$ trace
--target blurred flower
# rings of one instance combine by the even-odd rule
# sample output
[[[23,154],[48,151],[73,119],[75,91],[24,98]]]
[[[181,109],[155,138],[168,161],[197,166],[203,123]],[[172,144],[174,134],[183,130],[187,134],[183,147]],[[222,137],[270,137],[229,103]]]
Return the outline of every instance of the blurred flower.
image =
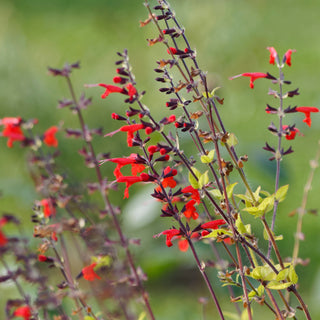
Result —
[[[0,119],[0,125],[4,125],[4,128],[1,135],[8,138],[7,145],[9,148],[13,147],[13,142],[16,141],[21,141],[25,140],[25,137],[20,126],[22,121],[20,117],[6,117],[2,119]]]
[[[25,320],[30,320],[31,318],[31,314],[32,316],[31,310],[29,306],[21,306],[23,307],[19,307],[14,311],[13,315],[16,317],[20,317],[24,319]]]
[[[88,266],[83,268],[81,272],[82,275],[85,280],[92,281],[95,279],[101,279],[101,277],[97,275],[94,269],[96,267],[97,263],[92,263],[92,264]]]
[[[283,63],[285,63],[289,66],[291,66],[291,57],[292,53],[296,51],[297,50],[291,49],[289,49],[285,54],[283,59]]]
[[[267,47],[267,48],[270,52],[270,58],[269,63],[274,65],[274,64],[276,60],[278,55],[277,52],[274,47]]]
[[[315,107],[309,107],[303,106],[301,107],[296,107],[295,111],[301,112],[305,114],[305,119],[302,121],[305,122],[310,128],[311,126],[311,118],[310,113],[313,112],[319,112],[319,109]]]
[[[290,127],[286,125],[284,125],[282,126],[283,130],[289,129],[287,130],[291,133],[286,134],[285,138],[288,140],[292,140],[295,139],[296,134],[303,135],[300,132],[300,130],[294,127]]]
[[[51,198],[41,199],[40,203],[43,207],[43,212],[45,217],[50,217],[51,215],[55,215],[56,212],[53,201]]]
[[[58,127],[54,126],[51,127],[45,131],[43,140],[44,142],[47,146],[58,147],[58,141],[55,135],[58,131],[59,130]]]

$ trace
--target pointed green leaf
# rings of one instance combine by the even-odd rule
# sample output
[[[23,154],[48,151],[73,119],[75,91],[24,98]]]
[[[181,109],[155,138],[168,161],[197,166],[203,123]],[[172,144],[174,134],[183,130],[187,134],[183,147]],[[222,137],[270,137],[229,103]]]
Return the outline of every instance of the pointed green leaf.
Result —
[[[289,269],[289,273],[288,275],[291,282],[291,283],[296,284],[298,281],[298,277],[297,273],[296,273],[294,268],[292,264]]]
[[[194,167],[191,168],[194,174],[194,175],[190,172],[189,173],[189,177],[188,175],[189,181],[191,185],[194,189],[199,189],[199,187],[198,180],[193,176],[195,175],[198,179],[200,178],[201,174],[201,172]]]
[[[223,196],[218,189],[214,189],[209,191],[211,195],[215,198],[219,200],[223,200],[224,198]]]
[[[263,266],[259,266],[253,269],[251,273],[250,274],[251,277],[258,280],[269,281],[274,280],[276,277],[276,275],[274,271],[267,265]]]
[[[269,289],[274,290],[282,290],[287,288],[293,283],[287,282],[285,283],[276,281],[274,280],[275,281],[270,281],[267,285],[266,287]]]
[[[237,229],[240,234],[243,234],[247,232],[247,231],[241,219],[240,213],[239,215],[238,213],[238,217],[235,224],[236,224]]]
[[[270,230],[272,232],[273,236],[276,241],[281,240],[283,240],[283,235],[280,235],[276,236],[273,234],[275,233]],[[265,228],[263,231],[263,236],[265,240],[269,240],[269,236]]]
[[[277,202],[281,202],[285,199],[289,186],[289,185],[285,185],[285,186],[280,187],[275,194],[275,199],[279,201]]]
[[[201,175],[198,181],[199,189],[202,189],[209,181],[208,171],[205,172],[205,173]]]
[[[138,320],[144,320],[146,318],[146,314],[144,311],[142,312],[141,313],[139,316]]]
[[[214,158],[215,150],[211,150],[207,155],[202,155],[201,158],[201,162],[204,163],[210,163],[212,162]]]
[[[238,140],[236,136],[234,135],[236,134],[230,133],[228,139],[227,138],[227,143],[229,146],[233,146],[237,145],[239,141]]]

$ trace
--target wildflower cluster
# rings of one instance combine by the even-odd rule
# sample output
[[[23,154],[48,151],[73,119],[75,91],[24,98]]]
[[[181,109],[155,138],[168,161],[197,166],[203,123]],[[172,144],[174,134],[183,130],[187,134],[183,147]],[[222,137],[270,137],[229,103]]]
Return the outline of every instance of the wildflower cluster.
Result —
[[[296,249],[291,259],[284,260],[276,242],[282,238],[274,234],[276,218],[280,203],[285,200],[289,186],[280,184],[280,162],[284,156],[293,152],[291,145],[285,151],[282,139],[293,140],[302,133],[294,124],[284,124],[284,115],[303,112],[305,124],[311,126],[311,114],[319,112],[318,107],[296,106],[284,106],[284,101],[299,94],[298,89],[285,92],[283,86],[292,83],[284,79],[283,67],[292,65],[291,56],[295,50],[287,50],[281,61],[275,48],[268,47],[270,64],[277,65],[279,77],[263,72],[247,72],[229,78],[249,77],[252,90],[256,80],[264,78],[278,86],[277,90],[270,89],[268,93],[278,99],[279,106],[266,105],[265,113],[272,116],[277,115],[279,124],[270,123],[268,130],[278,138],[277,147],[267,142],[264,149],[271,153],[277,164],[274,192],[270,193],[259,186],[254,190],[248,183],[244,169],[249,158],[247,154],[239,155],[236,150],[237,140],[234,134],[226,129],[220,113],[225,100],[216,94],[217,88],[209,88],[206,75],[198,64],[196,50],[192,49],[182,28],[166,0],[159,0],[154,8],[145,0],[148,18],[139,25],[144,28],[152,21],[158,30],[154,38],[147,40],[149,46],[162,46],[164,58],[156,62],[155,71],[159,90],[167,99],[163,106],[162,118],[157,120],[152,111],[142,102],[145,92],[139,90],[130,64],[127,50],[118,53],[119,59],[116,63],[116,75],[111,83],[88,84],[84,87],[104,89],[100,96],[107,104],[110,93],[124,97],[125,108],[110,111],[110,121],[116,121],[119,129],[106,133],[100,128],[89,128],[85,121],[84,110],[93,102],[83,94],[77,98],[71,79],[72,72],[80,67],[79,63],[67,64],[62,68],[49,68],[49,73],[64,80],[70,92],[70,98],[59,101],[58,108],[68,109],[78,117],[79,128],[65,128],[52,126],[40,134],[36,134],[37,119],[25,120],[21,117],[6,117],[0,120],[3,137],[7,138],[7,145],[10,149],[18,142],[30,150],[30,166],[39,198],[34,201],[32,220],[34,224],[33,236],[40,241],[37,254],[29,251],[22,237],[9,237],[6,233],[7,224],[12,223],[18,226],[20,222],[11,215],[3,215],[0,219],[0,245],[1,261],[8,273],[0,278],[1,283],[12,280],[21,295],[20,299],[8,300],[6,311],[8,318],[20,317],[26,320],[48,318],[49,313],[62,320],[71,319],[63,301],[72,300],[74,314],[85,320],[112,319],[156,319],[144,285],[146,277],[131,253],[131,245],[140,242],[126,237],[119,218],[121,210],[111,202],[112,194],[122,187],[124,200],[129,198],[135,184],[148,184],[154,187],[150,197],[161,203],[160,218],[166,218],[170,225],[154,232],[154,238],[163,238],[163,245],[174,250],[175,243],[181,252],[190,251],[221,319],[226,319],[226,313],[222,308],[215,290],[216,282],[209,275],[208,268],[218,268],[218,277],[223,286],[228,286],[230,300],[236,304],[234,318],[253,320],[253,310],[256,304],[265,306],[275,319],[295,318],[301,309],[307,319],[311,319],[308,308],[297,289],[298,278],[295,268],[299,261]],[[78,152],[95,178],[76,191],[68,185],[56,162],[61,130],[68,138],[80,140]],[[94,146],[94,139],[104,138],[106,142],[114,136],[125,141],[126,155],[111,157],[109,148],[98,154]],[[49,285],[42,272],[48,268],[56,270],[59,277],[56,286]],[[36,284],[36,297],[32,296],[23,290],[24,281]],[[264,232],[262,239],[251,223],[255,218],[261,222]],[[6,258],[13,253],[19,267],[13,270],[7,265]],[[192,153],[185,151],[183,141],[186,136],[191,138],[194,148]],[[112,167],[113,176],[103,177],[101,166]],[[199,241],[208,248],[203,257],[199,255],[198,246]],[[136,307],[137,296],[143,302],[144,312]],[[99,194],[100,202],[91,203],[93,193]],[[292,295],[300,303],[298,308],[292,307]],[[273,212],[271,226],[269,226],[269,212]],[[240,310],[238,302],[242,302],[244,310]],[[89,282],[92,294],[86,289]],[[234,286],[239,288],[237,295]]]

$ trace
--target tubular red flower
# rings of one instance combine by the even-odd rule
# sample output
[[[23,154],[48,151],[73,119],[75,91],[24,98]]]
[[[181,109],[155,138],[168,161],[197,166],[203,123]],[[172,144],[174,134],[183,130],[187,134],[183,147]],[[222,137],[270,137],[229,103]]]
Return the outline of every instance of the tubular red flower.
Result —
[[[141,182],[146,180],[142,179],[145,177],[143,176],[138,176],[140,177],[134,176],[121,176],[117,178],[117,182],[120,183],[126,183],[126,188],[124,192],[124,198],[129,198],[129,187],[136,183]]]
[[[195,220],[199,217],[199,214],[197,212],[195,207],[194,206],[196,202],[196,201],[192,199],[193,200],[188,201],[185,206],[185,211],[183,213],[187,219],[189,219],[191,218]]]
[[[117,166],[113,172],[116,178],[120,178],[118,177],[123,176],[120,170],[123,166],[130,165],[131,165],[131,171],[133,176],[135,176],[139,173],[143,171],[145,168],[146,167],[142,164],[137,163],[137,156],[136,154],[132,154],[128,157],[124,158],[115,158],[103,160],[102,163],[107,162],[109,161],[117,164]]]
[[[289,128],[290,132],[288,135],[287,133],[285,137],[287,140],[291,140],[295,139],[296,134],[303,135],[300,132],[300,130],[294,127],[292,128],[288,127],[290,126],[284,125],[282,126],[283,130],[287,130],[285,129]]]
[[[196,188],[195,190],[191,185],[189,186],[188,186],[182,189],[181,192],[186,194],[191,193],[191,198],[196,201],[197,204],[200,204],[201,200],[199,192]]]
[[[46,145],[49,146],[54,147],[58,147],[58,141],[55,135],[58,131],[59,130],[58,127],[54,126],[51,127],[45,131],[43,140]]]
[[[92,281],[95,279],[101,279],[101,277],[96,274],[94,270],[95,266],[96,268],[97,263],[92,263],[92,264],[88,266],[83,268],[81,272],[85,280]]]
[[[128,89],[129,100],[132,101],[134,97],[137,93],[137,91],[135,87],[134,87],[132,83],[128,83],[126,87],[127,91]]]
[[[295,49],[290,49],[285,53],[284,58],[284,62],[289,66],[291,66],[291,56],[293,52],[297,52],[296,51]]]
[[[99,83],[98,86],[104,87],[106,90],[101,96],[102,99],[105,99],[111,93],[120,93],[125,94],[127,93],[126,90],[120,87],[112,85],[110,85]]]
[[[302,121],[305,122],[310,128],[311,126],[311,118],[310,113],[312,112],[317,113],[315,112],[319,112],[319,109],[315,107],[309,107],[303,106],[301,107],[296,107],[296,111],[301,112],[305,114],[305,119]]]
[[[264,78],[268,77],[268,74],[264,73],[256,72],[252,72],[254,73],[244,73],[234,76],[230,78],[229,79],[229,80],[233,80],[234,79],[242,76],[245,77],[250,77],[250,88],[254,89],[254,82],[255,80],[260,78]]]
[[[223,219],[216,219],[218,220],[213,220],[203,224],[201,226],[202,229],[218,229],[219,226],[222,225],[226,224],[226,221]]]
[[[2,134],[3,136],[8,138],[7,145],[9,148],[13,147],[13,142],[16,141],[21,141],[25,140],[25,137],[19,125],[21,124],[13,124],[15,123],[17,118],[5,118],[1,120],[3,121],[2,122],[5,126],[2,132]]]
[[[267,47],[268,51],[269,49],[270,54],[270,58],[269,63],[274,65],[275,61],[277,57],[277,52],[274,47]]]
[[[160,235],[166,235],[166,244],[169,248],[170,247],[174,244],[172,244],[172,240],[175,236],[176,239],[180,234],[180,230],[174,229],[171,229],[163,231]]]
[[[43,207],[43,212],[45,217],[49,217],[56,214],[56,210],[54,206],[53,202],[51,198],[41,199],[40,203]]]
[[[38,261],[41,262],[46,262],[48,260],[47,256],[43,255],[39,254],[41,255],[38,255]]]
[[[134,137],[134,132],[135,132],[139,130],[143,129],[146,127],[142,124],[130,124],[132,125],[127,125],[120,128],[120,131],[125,132],[127,132],[127,143],[129,147],[132,147],[133,144],[132,141]]]
[[[20,125],[22,120],[21,117],[6,117],[2,119],[0,119],[0,125],[5,125],[5,126],[10,124],[13,125],[19,126]]]
[[[30,320],[32,315],[31,310],[32,309],[28,306],[21,306],[16,309],[13,314],[16,317],[20,317],[24,319],[25,320]]]

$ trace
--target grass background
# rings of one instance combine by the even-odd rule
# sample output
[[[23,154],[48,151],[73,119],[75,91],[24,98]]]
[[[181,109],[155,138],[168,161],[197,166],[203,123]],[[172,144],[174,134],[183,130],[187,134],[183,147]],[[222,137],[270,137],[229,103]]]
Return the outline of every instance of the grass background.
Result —
[[[150,25],[141,29],[138,22],[148,17],[141,1],[125,0],[77,0],[40,1],[1,0],[0,8],[0,118],[7,116],[20,116],[26,119],[35,117],[39,119],[38,132],[63,121],[66,127],[77,127],[77,120],[66,110],[56,110],[57,100],[69,95],[63,80],[47,76],[47,66],[60,67],[66,62],[81,61],[81,68],[73,77],[78,94],[84,91],[94,98],[94,104],[85,115],[91,127],[107,126],[110,131],[118,125],[110,121],[110,112],[121,112],[122,100],[117,96],[110,96],[107,101],[100,101],[101,89],[84,89],[83,83],[111,82],[114,72],[115,52],[128,48],[139,89],[148,91],[143,102],[159,117],[165,112],[165,98],[157,92],[158,84],[153,81],[156,76],[152,70],[156,67],[156,60],[167,55],[164,46],[147,47],[146,38],[156,37],[155,28]],[[231,75],[254,71],[276,73],[276,68],[268,64],[267,46],[274,46],[281,56],[288,48],[298,49],[292,58],[293,67],[285,69],[286,78],[293,82],[291,89],[299,88],[301,95],[287,102],[293,105],[320,106],[319,84],[320,46],[318,39],[320,21],[317,17],[320,7],[319,1],[282,0],[240,0],[220,1],[216,0],[186,1],[171,0],[171,4],[180,22],[186,29],[186,34],[192,47],[196,49],[201,69],[208,71],[209,82],[213,87],[218,85],[223,88],[218,93],[226,99],[221,111],[226,128],[235,133],[240,142],[238,148],[239,154],[247,154],[250,158],[245,170],[254,189],[259,185],[272,192],[274,181],[274,165],[267,160],[268,154],[261,149],[265,142],[275,143],[266,128],[273,119],[264,113],[265,103],[276,104],[275,99],[267,95],[268,85],[264,80],[257,80],[254,91],[250,89],[248,79],[228,80]],[[143,213],[138,204],[147,192],[144,187],[129,191],[136,196],[124,202],[124,225],[132,236],[139,236],[142,240],[142,247],[136,253],[149,278],[148,287],[158,319],[196,319],[201,307],[197,301],[198,295],[207,295],[189,255],[178,252],[176,248],[167,249],[161,240],[153,240],[152,235],[168,227],[168,221],[159,221],[157,209],[152,207],[153,212]],[[289,121],[295,122],[304,135],[292,142],[295,153],[285,158],[282,164],[281,185],[289,183],[290,191],[286,202],[281,205],[276,233],[282,233],[285,239],[279,246],[289,256],[292,251],[296,218],[288,218],[288,213],[297,208],[301,202],[303,188],[309,169],[309,161],[315,154],[319,137],[320,118],[314,114],[311,130],[302,122],[302,114],[293,114]],[[7,150],[5,139],[0,139],[0,166],[1,212],[17,212],[24,222],[26,234],[32,235],[30,218],[33,202],[37,197],[25,163],[26,156],[17,144],[13,149]],[[304,222],[305,240],[301,245],[301,258],[312,258],[309,266],[298,269],[302,291],[315,318],[320,317],[320,274],[319,221],[317,216],[307,216]],[[62,156],[59,160],[71,178],[90,180],[91,172],[84,168],[77,151],[81,146],[67,139],[61,146]],[[97,138],[94,142],[100,151],[111,151],[114,156],[125,155],[124,146],[118,140]],[[307,208],[318,208],[319,172],[315,177]],[[111,178],[111,167],[102,169]],[[122,202],[120,194],[115,194],[115,201]],[[184,286],[177,279],[184,279]],[[14,293],[8,288],[9,295]],[[150,199],[143,202],[150,204]]]

